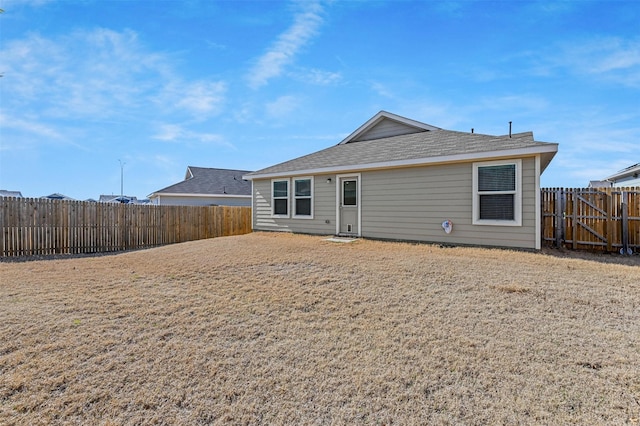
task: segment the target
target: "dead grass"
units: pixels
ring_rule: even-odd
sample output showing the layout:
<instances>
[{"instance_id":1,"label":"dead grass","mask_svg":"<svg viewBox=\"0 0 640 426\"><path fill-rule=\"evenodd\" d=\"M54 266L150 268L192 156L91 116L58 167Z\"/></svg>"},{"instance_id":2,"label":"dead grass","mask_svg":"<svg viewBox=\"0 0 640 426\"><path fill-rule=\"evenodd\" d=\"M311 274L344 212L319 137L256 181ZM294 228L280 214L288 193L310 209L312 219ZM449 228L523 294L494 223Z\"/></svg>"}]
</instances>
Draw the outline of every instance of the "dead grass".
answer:
<instances>
[{"instance_id":1,"label":"dead grass","mask_svg":"<svg viewBox=\"0 0 640 426\"><path fill-rule=\"evenodd\" d=\"M618 424L640 425L640 266L509 251L363 241L343 245L308 236L259 233L221 238L103 257L0 264L0 424Z\"/></svg>"}]
</instances>

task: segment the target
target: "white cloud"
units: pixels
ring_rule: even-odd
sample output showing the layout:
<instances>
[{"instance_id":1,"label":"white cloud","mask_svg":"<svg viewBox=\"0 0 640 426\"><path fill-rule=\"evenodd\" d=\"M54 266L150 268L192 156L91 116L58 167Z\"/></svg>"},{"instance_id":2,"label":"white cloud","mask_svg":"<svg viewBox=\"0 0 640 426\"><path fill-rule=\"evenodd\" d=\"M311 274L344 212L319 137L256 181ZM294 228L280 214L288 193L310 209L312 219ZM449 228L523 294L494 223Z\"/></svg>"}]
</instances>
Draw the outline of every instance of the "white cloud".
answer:
<instances>
[{"instance_id":1,"label":"white cloud","mask_svg":"<svg viewBox=\"0 0 640 426\"><path fill-rule=\"evenodd\" d=\"M10 117L4 114L0 114L0 125L5 131L9 129L17 130L37 136L49 139L61 140L63 137L60 133L51 127L36 121L31 121L15 117Z\"/></svg>"},{"instance_id":2,"label":"white cloud","mask_svg":"<svg viewBox=\"0 0 640 426\"><path fill-rule=\"evenodd\" d=\"M293 62L294 58L298 53L317 33L319 27L323 20L321 16L323 9L319 2L305 2L301 4L306 8L295 16L292 26L282 33L264 55L259 58L247 77L249 86L253 88L258 88L267 84L270 79L280 76L286 66Z\"/></svg>"},{"instance_id":3,"label":"white cloud","mask_svg":"<svg viewBox=\"0 0 640 426\"><path fill-rule=\"evenodd\" d=\"M300 79L308 83L322 86L326 86L338 83L342 79L342 75L340 73L320 70L316 69L311 69L304 73L299 76L299 80Z\"/></svg>"},{"instance_id":4,"label":"white cloud","mask_svg":"<svg viewBox=\"0 0 640 426\"><path fill-rule=\"evenodd\" d=\"M176 143L184 143L190 145L198 144L201 145L214 145L223 146L227 148L235 149L235 146L227 141L223 136L217 134L198 132L186 129L180 125L172 124L164 124L159 126L158 132L152 137L155 139L167 142Z\"/></svg>"},{"instance_id":5,"label":"white cloud","mask_svg":"<svg viewBox=\"0 0 640 426\"><path fill-rule=\"evenodd\" d=\"M266 109L267 115L274 118L280 118L288 116L298 108L299 104L298 99L293 96L281 96L273 102L267 104Z\"/></svg>"},{"instance_id":6,"label":"white cloud","mask_svg":"<svg viewBox=\"0 0 640 426\"><path fill-rule=\"evenodd\" d=\"M393 98L395 97L391 90L387 88L388 87L383 84L378 82L373 81L375 82L371 82L371 89L375 92L380 96L387 98Z\"/></svg>"},{"instance_id":7,"label":"white cloud","mask_svg":"<svg viewBox=\"0 0 640 426\"><path fill-rule=\"evenodd\" d=\"M227 88L225 82L209 82L200 81L180 86L175 86L170 89L165 91L165 98L168 98L169 103L173 98L176 107L192 113L195 117L204 118L207 116L219 114L225 101L225 96Z\"/></svg>"},{"instance_id":8,"label":"white cloud","mask_svg":"<svg viewBox=\"0 0 640 426\"><path fill-rule=\"evenodd\" d=\"M552 66L568 68L572 73L580 75L589 75L615 83L636 88L640 86L640 39L632 40L613 37L599 38L580 43L565 44L561 46L561 54L552 59Z\"/></svg>"},{"instance_id":9,"label":"white cloud","mask_svg":"<svg viewBox=\"0 0 640 426\"><path fill-rule=\"evenodd\" d=\"M227 87L224 82L207 80L185 81L174 75L171 57L151 52L143 46L135 32L126 30L121 32L99 28L89 31L76 31L67 35L49 39L34 34L24 39L7 41L2 52L4 77L3 82L7 101L6 106L27 114L73 120L78 119L101 121L110 120L117 117L129 120L135 117L148 117L152 105L161 104L160 113L173 114L180 112L194 118L219 113Z\"/></svg>"}]
</instances>

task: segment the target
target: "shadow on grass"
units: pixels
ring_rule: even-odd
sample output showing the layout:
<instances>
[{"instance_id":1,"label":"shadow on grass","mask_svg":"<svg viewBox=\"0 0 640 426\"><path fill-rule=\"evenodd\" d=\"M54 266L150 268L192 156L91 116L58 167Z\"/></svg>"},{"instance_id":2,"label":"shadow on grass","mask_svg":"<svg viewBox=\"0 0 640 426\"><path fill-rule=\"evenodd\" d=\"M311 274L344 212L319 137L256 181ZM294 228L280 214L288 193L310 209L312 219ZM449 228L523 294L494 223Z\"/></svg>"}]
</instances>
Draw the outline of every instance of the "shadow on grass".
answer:
<instances>
[{"instance_id":1,"label":"shadow on grass","mask_svg":"<svg viewBox=\"0 0 640 426\"><path fill-rule=\"evenodd\" d=\"M635 252L631 255L622 255L618 253L608 253L596 251L578 250L573 250L562 248L545 247L540 250L541 254L552 256L558 258L578 259L603 263L633 266L640 266L640 254Z\"/></svg>"},{"instance_id":2,"label":"shadow on grass","mask_svg":"<svg viewBox=\"0 0 640 426\"><path fill-rule=\"evenodd\" d=\"M80 259L83 258L94 258L108 256L112 256L120 254L146 250L152 249L156 247L144 247L146 248L141 248L117 251L101 252L88 253L68 254L64 253L40 255L16 256L5 256L7 257L0 256L0 263L19 263L35 261L50 260Z\"/></svg>"}]
</instances>

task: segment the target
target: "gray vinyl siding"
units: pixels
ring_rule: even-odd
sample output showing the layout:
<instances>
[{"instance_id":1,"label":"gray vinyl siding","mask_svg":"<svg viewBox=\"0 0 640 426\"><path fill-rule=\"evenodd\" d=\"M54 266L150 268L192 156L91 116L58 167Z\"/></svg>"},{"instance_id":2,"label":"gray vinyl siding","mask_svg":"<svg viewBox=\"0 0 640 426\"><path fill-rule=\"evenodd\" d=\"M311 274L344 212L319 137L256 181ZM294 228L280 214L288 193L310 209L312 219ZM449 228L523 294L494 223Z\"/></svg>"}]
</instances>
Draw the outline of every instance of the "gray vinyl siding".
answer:
<instances>
[{"instance_id":1,"label":"gray vinyl siding","mask_svg":"<svg viewBox=\"0 0 640 426\"><path fill-rule=\"evenodd\" d=\"M315 175L314 180L313 199L313 219L299 218L272 218L271 197L271 179L259 180L253 180L254 201L253 206L253 230L279 231L326 235L334 235L336 228L336 183L335 175ZM291 214L292 198L290 193L289 208ZM327 178L331 178L331 183L327 183Z\"/></svg>"},{"instance_id":2,"label":"gray vinyl siding","mask_svg":"<svg viewBox=\"0 0 640 426\"><path fill-rule=\"evenodd\" d=\"M472 199L473 195L472 180L473 162L385 170L365 171L361 173L361 235L370 238L508 247L536 248L536 229L535 158L524 158L522 162L522 226L472 225ZM336 233L336 175L315 175L314 180L314 219L286 218L273 218L271 212L271 179L253 180L253 225L255 230L285 231L310 234L331 235ZM453 232L446 234L441 225L447 218L453 222ZM327 178L332 178L331 183L327 183Z\"/></svg>"},{"instance_id":3,"label":"gray vinyl siding","mask_svg":"<svg viewBox=\"0 0 640 426\"><path fill-rule=\"evenodd\" d=\"M155 199L153 203L161 205L171 205L194 206L210 206L214 205L225 206L251 206L252 202L250 196L244 198L212 197L190 197L168 196L161 196Z\"/></svg>"},{"instance_id":4,"label":"gray vinyl siding","mask_svg":"<svg viewBox=\"0 0 640 426\"><path fill-rule=\"evenodd\" d=\"M362 237L447 243L529 248L535 248L536 237L535 214L535 160L531 159L523 159L522 166L522 227L502 226L472 225L472 200L473 194L472 181L473 163L468 163L366 172L362 173ZM453 222L453 231L447 235L440 224L447 219Z\"/></svg>"},{"instance_id":5,"label":"gray vinyl siding","mask_svg":"<svg viewBox=\"0 0 640 426\"><path fill-rule=\"evenodd\" d=\"M389 137L415 133L423 132L424 130L409 126L405 124L390 120L385 119L379 123L370 130L364 133L353 142L360 141L371 140Z\"/></svg>"}]
</instances>

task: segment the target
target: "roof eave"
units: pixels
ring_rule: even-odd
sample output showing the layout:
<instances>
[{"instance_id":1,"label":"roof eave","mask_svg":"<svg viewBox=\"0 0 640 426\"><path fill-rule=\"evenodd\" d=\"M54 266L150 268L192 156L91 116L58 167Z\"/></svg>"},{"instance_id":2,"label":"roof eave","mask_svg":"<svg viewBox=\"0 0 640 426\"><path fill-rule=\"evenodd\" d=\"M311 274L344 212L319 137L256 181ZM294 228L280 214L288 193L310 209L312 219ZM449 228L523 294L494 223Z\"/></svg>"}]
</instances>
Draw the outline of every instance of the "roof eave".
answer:
<instances>
[{"instance_id":1,"label":"roof eave","mask_svg":"<svg viewBox=\"0 0 640 426\"><path fill-rule=\"evenodd\" d=\"M158 197L159 196L184 197L195 197L202 198L207 197L230 198L251 198L250 194L246 195L236 194L213 194L191 193L171 193L155 192L147 196L149 199Z\"/></svg>"},{"instance_id":2,"label":"roof eave","mask_svg":"<svg viewBox=\"0 0 640 426\"><path fill-rule=\"evenodd\" d=\"M293 176L327 174L356 171L362 171L380 169L386 169L450 163L503 158L542 155L544 158L541 167L541 173L545 169L557 152L558 144L552 143L546 144L548 145L523 148L494 151L468 153L422 158L363 164L357 164L288 171L248 175L243 176L243 179L252 180Z\"/></svg>"},{"instance_id":3,"label":"roof eave","mask_svg":"<svg viewBox=\"0 0 640 426\"><path fill-rule=\"evenodd\" d=\"M632 177L636 174L640 173L640 165L637 165L623 170L606 178L605 180L614 182L623 178Z\"/></svg>"}]
</instances>

